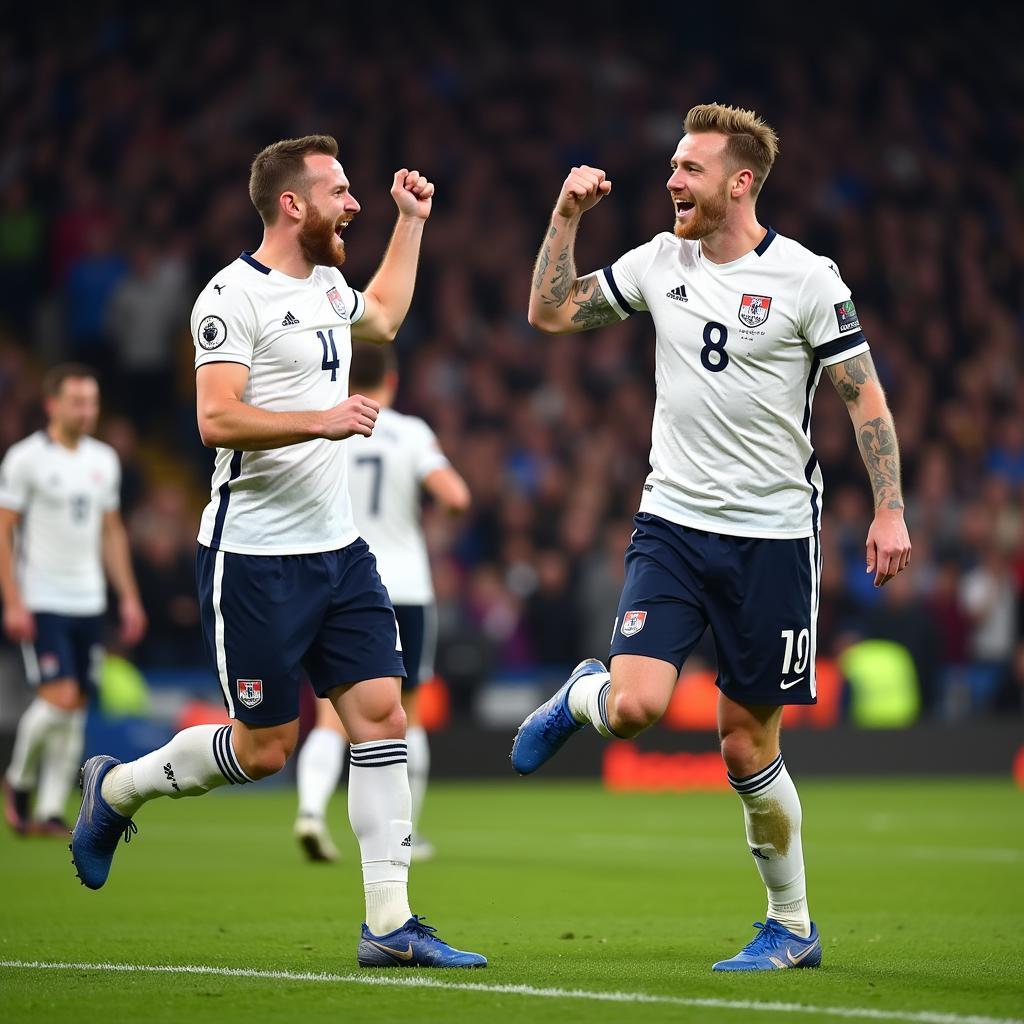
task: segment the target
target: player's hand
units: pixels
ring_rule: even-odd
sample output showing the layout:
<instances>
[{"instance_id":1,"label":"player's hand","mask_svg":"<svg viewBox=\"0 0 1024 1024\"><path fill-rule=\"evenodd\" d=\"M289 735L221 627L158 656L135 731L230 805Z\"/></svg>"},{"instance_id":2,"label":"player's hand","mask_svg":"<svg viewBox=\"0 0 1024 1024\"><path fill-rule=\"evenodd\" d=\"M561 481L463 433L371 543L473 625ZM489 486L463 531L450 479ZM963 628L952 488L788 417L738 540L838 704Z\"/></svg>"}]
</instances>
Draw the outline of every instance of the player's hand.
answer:
<instances>
[{"instance_id":1,"label":"player's hand","mask_svg":"<svg viewBox=\"0 0 1024 1024\"><path fill-rule=\"evenodd\" d=\"M579 216L594 206L606 195L610 193L612 184L607 178L603 170L585 165L573 167L562 186L555 208L555 213L568 218Z\"/></svg>"},{"instance_id":2,"label":"player's hand","mask_svg":"<svg viewBox=\"0 0 1024 1024\"><path fill-rule=\"evenodd\" d=\"M22 605L11 605L5 604L3 612L3 625L5 634L13 642L18 643L34 641L36 634L34 615Z\"/></svg>"},{"instance_id":3,"label":"player's hand","mask_svg":"<svg viewBox=\"0 0 1024 1024\"><path fill-rule=\"evenodd\" d=\"M119 606L120 626L120 643L126 647L133 647L141 640L146 631L148 623L147 617L141 604L137 598L129 598L120 600Z\"/></svg>"},{"instance_id":4,"label":"player's hand","mask_svg":"<svg viewBox=\"0 0 1024 1024\"><path fill-rule=\"evenodd\" d=\"M325 413L325 423L321 436L331 440L341 440L357 434L370 437L379 412L379 403L358 394L352 396Z\"/></svg>"},{"instance_id":5,"label":"player's hand","mask_svg":"<svg viewBox=\"0 0 1024 1024\"><path fill-rule=\"evenodd\" d=\"M879 588L910 565L911 543L902 510L886 510L878 509L868 533L866 547L866 573L875 573L874 586Z\"/></svg>"},{"instance_id":6,"label":"player's hand","mask_svg":"<svg viewBox=\"0 0 1024 1024\"><path fill-rule=\"evenodd\" d=\"M434 184L416 170L403 169L395 173L391 194L398 208L399 214L425 220L430 216L434 191Z\"/></svg>"}]
</instances>

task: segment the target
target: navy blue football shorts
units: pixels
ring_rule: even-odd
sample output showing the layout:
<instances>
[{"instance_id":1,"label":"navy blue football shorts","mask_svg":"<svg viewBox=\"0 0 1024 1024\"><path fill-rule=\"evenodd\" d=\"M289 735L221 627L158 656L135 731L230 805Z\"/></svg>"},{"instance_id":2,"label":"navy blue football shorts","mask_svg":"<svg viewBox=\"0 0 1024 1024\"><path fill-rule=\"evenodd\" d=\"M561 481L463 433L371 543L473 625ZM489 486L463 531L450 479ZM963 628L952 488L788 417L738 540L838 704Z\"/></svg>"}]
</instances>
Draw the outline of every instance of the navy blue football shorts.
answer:
<instances>
[{"instance_id":1,"label":"navy blue football shorts","mask_svg":"<svg viewBox=\"0 0 1024 1024\"><path fill-rule=\"evenodd\" d=\"M719 662L718 687L730 699L746 705L816 704L814 664L820 568L820 547L817 536L800 539L745 538L711 533L679 525L647 513L639 513L634 520L636 527L625 556L625 580L612 637L610 656L633 654L659 659L680 668L710 625Z\"/></svg>"},{"instance_id":2,"label":"navy blue football shorts","mask_svg":"<svg viewBox=\"0 0 1024 1024\"><path fill-rule=\"evenodd\" d=\"M402 689L406 692L416 689L420 683L433 674L433 663L436 644L436 612L433 605L399 605L394 608L398 625L406 676L402 683Z\"/></svg>"},{"instance_id":3,"label":"navy blue football shorts","mask_svg":"<svg viewBox=\"0 0 1024 1024\"><path fill-rule=\"evenodd\" d=\"M397 624L391 601L376 569L376 562L362 538L341 549L313 554L252 556L212 550L200 544L197 556L197 579L204 640L230 716L251 726L274 726L299 718L299 686L304 672L319 697L336 687L379 677L405 677Z\"/></svg>"},{"instance_id":4,"label":"navy blue football shorts","mask_svg":"<svg viewBox=\"0 0 1024 1024\"><path fill-rule=\"evenodd\" d=\"M80 616L41 612L34 612L36 635L34 642L21 644L28 682L33 686L63 679L75 679L82 694L96 691L105 650L102 643L104 615Z\"/></svg>"}]
</instances>

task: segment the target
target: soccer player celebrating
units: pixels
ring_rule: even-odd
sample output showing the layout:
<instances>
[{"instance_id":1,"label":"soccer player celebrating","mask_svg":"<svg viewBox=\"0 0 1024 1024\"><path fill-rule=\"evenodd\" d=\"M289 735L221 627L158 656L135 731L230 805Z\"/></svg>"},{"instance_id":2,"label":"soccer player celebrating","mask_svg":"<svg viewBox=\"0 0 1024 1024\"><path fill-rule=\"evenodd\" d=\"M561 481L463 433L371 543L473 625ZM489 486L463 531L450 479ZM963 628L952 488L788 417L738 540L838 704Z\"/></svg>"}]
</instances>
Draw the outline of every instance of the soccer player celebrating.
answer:
<instances>
[{"instance_id":1,"label":"soccer player celebrating","mask_svg":"<svg viewBox=\"0 0 1024 1024\"><path fill-rule=\"evenodd\" d=\"M357 343L353 349L349 385L381 406L372 436L353 439L349 449L349 482L354 516L359 532L376 558L378 570L394 604L406 673L402 685L402 703L407 715L408 772L412 798L412 861L430 858L434 848L419 835L418 826L429 774L429 744L418 714L418 685L431 674L436 635L433 586L421 518L421 495L424 491L451 513L463 513L471 502L468 487L441 451L432 429L421 419L391 409L399 381L392 347ZM300 751L297 762L299 811L294 832L311 860L337 860L338 854L325 823L327 805L340 777L346 738L330 701L319 700L317 722Z\"/></svg>"},{"instance_id":2,"label":"soccer player celebrating","mask_svg":"<svg viewBox=\"0 0 1024 1024\"><path fill-rule=\"evenodd\" d=\"M594 658L581 663L558 692L524 721L513 744L512 763L522 775L535 771L589 721L604 737L632 737L658 720L665 711L682 665L708 625L719 655L718 727L729 780L742 802L747 841L768 892L768 914L753 940L734 957L714 964L717 971L762 970L820 965L822 945L807 908L799 797L779 750L783 705L815 703L815 633L821 563L818 534L823 479L809 437L812 395L824 368L848 407L874 494L875 516L867 535L867 568L879 587L908 566L911 548L904 522L896 434L851 297L834 264L758 223L754 203L778 153L776 133L753 112L710 103L689 110L666 184L674 210L674 233L661 233L600 272L577 278L573 255L579 218L612 190L604 171L586 166L573 168L562 187L537 261L529 302L530 324L548 333L569 333L599 327L647 310L656 328L656 392L651 463L626 560L626 575L610 649L610 672Z\"/></svg>"},{"instance_id":3,"label":"soccer player celebrating","mask_svg":"<svg viewBox=\"0 0 1024 1024\"><path fill-rule=\"evenodd\" d=\"M80 767L87 705L103 659L102 633L106 601L104 570L118 596L122 643L130 647L140 640L147 625L132 568L126 534L119 512L120 466L114 449L92 437L99 414L99 388L95 372L85 365L67 364L53 368L43 380L48 426L10 447L0 467L0 586L5 634L22 647L29 680L37 694L19 721L11 763L4 779L5 817L17 833L68 836L64 807ZM33 814L28 813L33 788L36 794ZM14 556L16 533L20 558Z\"/></svg>"},{"instance_id":4,"label":"soccer player celebrating","mask_svg":"<svg viewBox=\"0 0 1024 1024\"><path fill-rule=\"evenodd\" d=\"M349 287L339 269L346 255L342 234L360 210L329 135L273 143L256 156L251 169L249 194L264 223L263 243L217 273L194 304L192 323L196 348L198 425L204 444L217 449L210 502L201 518L197 572L204 638L233 725L187 728L158 750L125 765L106 755L89 759L83 769L83 804L72 838L72 856L84 885L99 889L106 880L119 837L135 830L133 816L146 800L197 796L223 784L244 784L279 772L298 741L298 686L304 670L318 695L330 697L352 741L348 813L361 850L366 910L357 956L361 966L485 967L485 957L451 948L410 911L407 892L411 823L405 728L398 681L404 674L394 613L367 546L355 529L347 487L347 452L339 440L373 433L378 403L347 391L352 335L380 343L392 341L410 306L424 224L431 211L434 186L414 169L397 171L390 190L399 214L385 257L364 293Z\"/></svg>"}]
</instances>

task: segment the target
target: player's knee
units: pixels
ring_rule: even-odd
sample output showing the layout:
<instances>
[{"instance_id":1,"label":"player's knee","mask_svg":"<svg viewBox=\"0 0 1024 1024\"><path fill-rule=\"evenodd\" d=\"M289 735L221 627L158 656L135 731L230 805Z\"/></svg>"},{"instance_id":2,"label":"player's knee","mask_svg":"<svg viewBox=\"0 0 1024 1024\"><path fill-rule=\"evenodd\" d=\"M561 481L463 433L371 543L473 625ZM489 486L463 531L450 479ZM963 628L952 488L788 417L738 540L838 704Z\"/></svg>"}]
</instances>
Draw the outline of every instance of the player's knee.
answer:
<instances>
[{"instance_id":1,"label":"player's knee","mask_svg":"<svg viewBox=\"0 0 1024 1024\"><path fill-rule=\"evenodd\" d=\"M241 768L248 777L255 780L268 777L282 770L294 749L295 741L293 737L273 737L264 742L259 743L244 751L237 751Z\"/></svg>"},{"instance_id":2,"label":"player's knee","mask_svg":"<svg viewBox=\"0 0 1024 1024\"><path fill-rule=\"evenodd\" d=\"M39 690L39 696L48 703L55 707L68 712L78 710L83 704L82 696L76 682L72 679L62 679L41 686Z\"/></svg>"},{"instance_id":3,"label":"player's knee","mask_svg":"<svg viewBox=\"0 0 1024 1024\"><path fill-rule=\"evenodd\" d=\"M743 778L756 773L766 766L771 760L773 755L768 745L775 743L772 737L756 735L742 728L720 730L720 740L722 757L730 774L737 778Z\"/></svg>"},{"instance_id":4,"label":"player's knee","mask_svg":"<svg viewBox=\"0 0 1024 1024\"><path fill-rule=\"evenodd\" d=\"M608 709L610 725L616 734L626 737L635 735L652 725L661 717L664 708L660 703L641 693L622 691L617 693L613 691L610 695Z\"/></svg>"}]
</instances>

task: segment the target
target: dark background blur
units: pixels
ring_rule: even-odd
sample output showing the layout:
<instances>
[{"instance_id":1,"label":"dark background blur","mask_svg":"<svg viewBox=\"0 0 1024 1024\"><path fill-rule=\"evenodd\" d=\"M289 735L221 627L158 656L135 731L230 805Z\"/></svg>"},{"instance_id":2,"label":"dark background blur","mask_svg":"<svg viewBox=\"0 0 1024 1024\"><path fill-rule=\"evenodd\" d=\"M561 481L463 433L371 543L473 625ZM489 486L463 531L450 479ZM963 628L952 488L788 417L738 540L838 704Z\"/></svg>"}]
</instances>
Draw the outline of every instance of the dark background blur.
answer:
<instances>
[{"instance_id":1,"label":"dark background blur","mask_svg":"<svg viewBox=\"0 0 1024 1024\"><path fill-rule=\"evenodd\" d=\"M473 491L474 509L460 522L426 510L442 626L437 667L449 684L457 714L506 681L546 687L585 655L605 655L622 576L622 557L646 472L653 398L653 328L646 316L585 336L552 339L530 330L525 314L531 266L557 188L574 162L603 167L615 192L583 221L577 255L580 273L595 270L673 223L663 184L687 108L711 99L756 108L779 132L782 152L759 203L760 220L836 261L853 293L897 422L914 553L912 570L875 592L862 564L872 499L845 408L825 379L817 394L812 433L826 481L819 653L857 671L841 655L863 640L892 640L910 655L915 717L1022 715L1024 570L1024 374L1024 76L1014 15L973 6L955 18L867 7L822 27L808 9L774 5L732 15L676 4L593 5L560 15L543 6L346 10L350 5L235 6L135 10L94 4L88 13L51 9L0 35L0 451L43 423L38 388L44 367L74 357L102 370L105 412L101 434L124 460L124 504L151 631L132 659L154 678L196 670L217 693L202 656L192 566L198 514L207 497L211 460L196 434L189 314L196 293L214 272L261 239L246 187L251 157L271 140L314 132L333 133L362 212L347 235L346 278L358 288L373 274L394 218L388 187L396 167L418 167L438 184L412 310L397 340L403 380L397 408L427 418ZM691 667L714 664L713 647L704 643Z\"/></svg>"}]
</instances>

